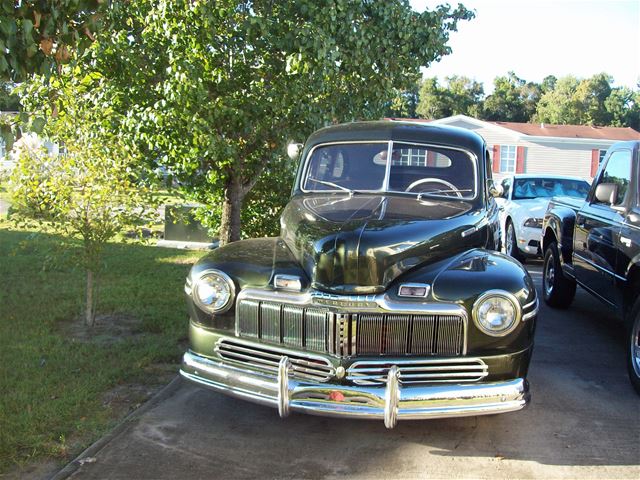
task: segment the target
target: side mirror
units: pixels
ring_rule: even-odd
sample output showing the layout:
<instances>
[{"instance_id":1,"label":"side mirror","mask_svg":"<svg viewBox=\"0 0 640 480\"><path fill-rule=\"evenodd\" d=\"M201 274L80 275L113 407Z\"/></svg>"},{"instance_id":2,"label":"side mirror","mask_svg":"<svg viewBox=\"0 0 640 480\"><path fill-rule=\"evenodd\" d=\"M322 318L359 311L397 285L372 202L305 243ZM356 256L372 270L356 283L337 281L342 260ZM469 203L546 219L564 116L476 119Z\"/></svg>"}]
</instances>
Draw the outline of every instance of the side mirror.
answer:
<instances>
[{"instance_id":1,"label":"side mirror","mask_svg":"<svg viewBox=\"0 0 640 480\"><path fill-rule=\"evenodd\" d=\"M501 197L503 194L503 190L501 185L496 185L493 180L487 180L487 190L489 194L493 197Z\"/></svg>"},{"instance_id":2,"label":"side mirror","mask_svg":"<svg viewBox=\"0 0 640 480\"><path fill-rule=\"evenodd\" d=\"M303 145L302 143L289 143L287 147L287 153L290 159L295 160L297 160L299 156L302 149Z\"/></svg>"},{"instance_id":3,"label":"side mirror","mask_svg":"<svg viewBox=\"0 0 640 480\"><path fill-rule=\"evenodd\" d=\"M614 205L617 197L618 185L614 183L602 183L597 186L595 192L595 197L598 202L605 203L609 205Z\"/></svg>"}]
</instances>

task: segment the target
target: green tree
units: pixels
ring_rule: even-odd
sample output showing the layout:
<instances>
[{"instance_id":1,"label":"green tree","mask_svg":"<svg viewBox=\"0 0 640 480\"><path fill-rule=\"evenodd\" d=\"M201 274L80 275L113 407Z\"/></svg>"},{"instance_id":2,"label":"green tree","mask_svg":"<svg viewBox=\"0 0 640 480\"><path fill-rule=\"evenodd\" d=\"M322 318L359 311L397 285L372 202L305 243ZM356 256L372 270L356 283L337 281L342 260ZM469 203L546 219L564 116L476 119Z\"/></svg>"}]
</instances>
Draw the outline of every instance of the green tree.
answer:
<instances>
[{"instance_id":1,"label":"green tree","mask_svg":"<svg viewBox=\"0 0 640 480\"><path fill-rule=\"evenodd\" d=\"M482 116L485 120L496 121L525 122L529 122L535 113L537 103L541 95L541 87L537 84L531 82L527 82L523 79L519 78L514 72L509 72L507 76L502 76L494 78L494 90L492 94L486 97L483 103Z\"/></svg>"},{"instance_id":2,"label":"green tree","mask_svg":"<svg viewBox=\"0 0 640 480\"><path fill-rule=\"evenodd\" d=\"M420 91L420 98L416 111L419 116L423 118L435 119L460 114L475 116L479 115L481 103L484 93L482 84L465 76L451 76L446 78L444 86L440 86L437 78L426 78L423 82Z\"/></svg>"},{"instance_id":3,"label":"green tree","mask_svg":"<svg viewBox=\"0 0 640 480\"><path fill-rule=\"evenodd\" d=\"M70 59L74 50L82 50L93 41L95 33L100 25L101 11L108 3L104 0L64 0L46 1L26 0L14 1L4 0L0 7L0 65L0 79L21 82L34 73L49 75L57 66L67 63Z\"/></svg>"},{"instance_id":4,"label":"green tree","mask_svg":"<svg viewBox=\"0 0 640 480\"><path fill-rule=\"evenodd\" d=\"M612 89L610 94L605 101L605 107L611 118L610 125L621 127L630 127L640 131L640 91L634 91L626 87L619 87Z\"/></svg>"},{"instance_id":5,"label":"green tree","mask_svg":"<svg viewBox=\"0 0 640 480\"><path fill-rule=\"evenodd\" d=\"M543 94L538 103L535 116L536 122L555 124L580 124L582 117L581 106L576 97L576 92L580 82L575 76L567 76L557 80L553 89Z\"/></svg>"},{"instance_id":6,"label":"green tree","mask_svg":"<svg viewBox=\"0 0 640 480\"><path fill-rule=\"evenodd\" d=\"M81 239L82 255L75 259L86 271L85 323L90 326L94 324L97 295L97 280L103 266L103 249L107 242L126 229L135 229L152 216L153 211L147 189L140 183L126 149L117 137L107 134L93 105L86 87L91 81L62 85L57 79L53 83L61 97L57 99L65 105L64 111L49 118L47 132L51 139L64 146L64 154L52 155L43 147L40 138L33 134L26 134L16 144L15 149L18 162L11 176L12 208L17 218L36 224L41 228L49 228L70 238ZM39 93L48 92L48 84L34 83L24 87L32 90L31 99L37 98Z\"/></svg>"},{"instance_id":7,"label":"green tree","mask_svg":"<svg viewBox=\"0 0 640 480\"><path fill-rule=\"evenodd\" d=\"M219 225L221 243L240 239L242 202L275 160L284 154L286 142L301 138L315 128L328 122L381 117L396 91L409 88L420 68L450 52L446 41L459 20L473 17L462 5L453 10L444 5L422 13L414 13L406 0L375 2L356 0L337 0L327 3L299 0L289 2L187 1L144 1L114 2L106 17L111 27L98 37L87 63L108 89L103 108L118 114L112 126L145 156L174 170L191 196L221 216L212 215L210 226Z\"/></svg>"},{"instance_id":8,"label":"green tree","mask_svg":"<svg viewBox=\"0 0 640 480\"><path fill-rule=\"evenodd\" d=\"M395 95L391 101L385 113L385 117L400 118L416 118L417 114L416 110L419 102L420 82L417 77L408 89L397 91Z\"/></svg>"}]
</instances>

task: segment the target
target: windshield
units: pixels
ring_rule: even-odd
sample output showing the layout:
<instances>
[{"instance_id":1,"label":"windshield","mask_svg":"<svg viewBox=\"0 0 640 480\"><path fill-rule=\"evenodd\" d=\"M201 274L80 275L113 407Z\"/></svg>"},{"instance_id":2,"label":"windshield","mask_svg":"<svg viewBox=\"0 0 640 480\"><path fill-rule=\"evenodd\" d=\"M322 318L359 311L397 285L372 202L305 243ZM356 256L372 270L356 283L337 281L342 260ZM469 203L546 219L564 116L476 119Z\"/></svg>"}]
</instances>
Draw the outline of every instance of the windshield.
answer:
<instances>
[{"instance_id":1,"label":"windshield","mask_svg":"<svg viewBox=\"0 0 640 480\"><path fill-rule=\"evenodd\" d=\"M540 178L524 178L518 179L516 178L514 182L512 200L524 199L543 198L557 196L567 196L579 198L586 198L590 186L587 181L574 179Z\"/></svg>"},{"instance_id":2,"label":"windshield","mask_svg":"<svg viewBox=\"0 0 640 480\"><path fill-rule=\"evenodd\" d=\"M467 152L451 148L419 145L406 143L393 143L391 153L391 162L388 161L389 142L321 145L313 149L308 159L302 186L304 191L381 191L411 193L422 196L442 196L458 198L474 198L476 193L476 175L475 164L471 155Z\"/></svg>"}]
</instances>

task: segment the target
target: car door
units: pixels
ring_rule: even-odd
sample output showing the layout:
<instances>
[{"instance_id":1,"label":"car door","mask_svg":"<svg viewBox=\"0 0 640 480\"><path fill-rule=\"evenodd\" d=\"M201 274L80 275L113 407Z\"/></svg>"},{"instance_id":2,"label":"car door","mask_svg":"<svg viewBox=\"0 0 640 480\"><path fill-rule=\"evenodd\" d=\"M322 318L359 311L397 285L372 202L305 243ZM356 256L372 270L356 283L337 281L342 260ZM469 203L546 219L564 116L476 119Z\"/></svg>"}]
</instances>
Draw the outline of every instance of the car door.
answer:
<instances>
[{"instance_id":1,"label":"car door","mask_svg":"<svg viewBox=\"0 0 640 480\"><path fill-rule=\"evenodd\" d=\"M606 302L612 305L618 304L618 299L614 287L616 280L621 278L616 272L617 250L619 244L622 224L624 220L624 205L630 200L627 196L631 177L631 151L626 149L610 152L605 165L590 193L589 199L581 210L577 213L574 238L574 260L576 279L586 288ZM619 187L613 204L598 201L595 196L597 185L603 183L616 183Z\"/></svg>"},{"instance_id":2,"label":"car door","mask_svg":"<svg viewBox=\"0 0 640 480\"><path fill-rule=\"evenodd\" d=\"M636 143L635 151L631 151L632 159L632 168L634 168L636 173L632 178L638 179L633 185L635 191L629 193L631 198L621 226L618 238L618 249L617 270L616 272L619 277L625 277L630 266L640 261L640 186L637 181L640 180L640 152Z\"/></svg>"}]
</instances>

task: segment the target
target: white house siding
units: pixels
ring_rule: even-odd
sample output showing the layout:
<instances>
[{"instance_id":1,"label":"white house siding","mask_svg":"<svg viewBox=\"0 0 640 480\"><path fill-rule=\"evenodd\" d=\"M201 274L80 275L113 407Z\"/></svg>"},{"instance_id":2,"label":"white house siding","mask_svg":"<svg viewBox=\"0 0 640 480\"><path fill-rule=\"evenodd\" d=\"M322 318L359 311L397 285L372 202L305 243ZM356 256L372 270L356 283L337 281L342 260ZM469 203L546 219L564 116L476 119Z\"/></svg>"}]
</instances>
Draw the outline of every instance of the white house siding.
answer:
<instances>
[{"instance_id":1,"label":"white house siding","mask_svg":"<svg viewBox=\"0 0 640 480\"><path fill-rule=\"evenodd\" d=\"M485 140L491 153L494 145L507 145L524 146L524 173L577 176L591 180L591 167L592 149L606 150L613 142L604 142L595 139L592 143L587 140L582 139L578 142L573 142L569 139L559 141L555 141L533 142L525 140L527 136L501 127L481 127L475 124L461 120L446 122L450 125L471 130L481 135ZM511 173L499 173L493 172L494 180L500 181Z\"/></svg>"}]
</instances>

